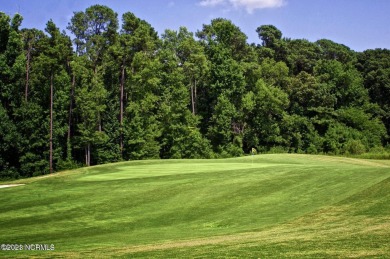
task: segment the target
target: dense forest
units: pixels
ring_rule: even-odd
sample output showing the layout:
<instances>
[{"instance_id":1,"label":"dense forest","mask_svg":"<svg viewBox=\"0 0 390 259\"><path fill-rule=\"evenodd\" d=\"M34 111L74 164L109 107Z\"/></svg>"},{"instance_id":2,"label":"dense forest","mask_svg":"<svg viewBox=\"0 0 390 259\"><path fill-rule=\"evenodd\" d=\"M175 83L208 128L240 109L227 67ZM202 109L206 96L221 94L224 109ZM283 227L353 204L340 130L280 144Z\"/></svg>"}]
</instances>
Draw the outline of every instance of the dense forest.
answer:
<instances>
[{"instance_id":1,"label":"dense forest","mask_svg":"<svg viewBox=\"0 0 390 259\"><path fill-rule=\"evenodd\" d=\"M220 18L212 20L194 34L182 26L178 31L167 30L160 36L149 23L130 12L124 13L120 22L116 13L107 6L95 5L83 11L75 12L68 25L69 36L49 20L45 30L20 28L23 18L19 13L12 17L0 12L0 178L28 177L85 165L93 165L119 161L146 159L191 158L212 158L238 156L248 153L254 147L260 152L289 152L315 154L360 154L366 152L380 152L389 147L390 121L390 50L379 49L356 52L344 45L325 39L313 42L303 39L282 38L282 32L273 25L262 25L257 28L259 43L248 44L246 35L229 20Z\"/></svg>"}]
</instances>

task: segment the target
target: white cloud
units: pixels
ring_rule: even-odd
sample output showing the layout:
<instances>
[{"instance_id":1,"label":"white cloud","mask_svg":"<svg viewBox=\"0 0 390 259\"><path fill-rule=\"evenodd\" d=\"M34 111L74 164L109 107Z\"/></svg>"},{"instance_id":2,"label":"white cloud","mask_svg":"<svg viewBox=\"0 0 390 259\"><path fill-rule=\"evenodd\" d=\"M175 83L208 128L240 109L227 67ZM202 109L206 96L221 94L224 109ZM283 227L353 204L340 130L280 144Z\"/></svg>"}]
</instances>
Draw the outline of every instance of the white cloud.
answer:
<instances>
[{"instance_id":1,"label":"white cloud","mask_svg":"<svg viewBox=\"0 0 390 259\"><path fill-rule=\"evenodd\" d=\"M205 6L205 7L229 4L235 8L245 8L248 13L252 13L255 9L274 8L277 8L282 6L285 5L285 0L202 0L200 3L201 6Z\"/></svg>"},{"instance_id":2,"label":"white cloud","mask_svg":"<svg viewBox=\"0 0 390 259\"><path fill-rule=\"evenodd\" d=\"M202 0L199 4L202 6L208 7L209 6L215 6L221 4L222 4L226 1L224 0Z\"/></svg>"},{"instance_id":3,"label":"white cloud","mask_svg":"<svg viewBox=\"0 0 390 259\"><path fill-rule=\"evenodd\" d=\"M230 3L235 7L242 7L246 9L248 13L252 13L254 9L274 8L276 8L280 7L284 5L284 0L229 0Z\"/></svg>"}]
</instances>

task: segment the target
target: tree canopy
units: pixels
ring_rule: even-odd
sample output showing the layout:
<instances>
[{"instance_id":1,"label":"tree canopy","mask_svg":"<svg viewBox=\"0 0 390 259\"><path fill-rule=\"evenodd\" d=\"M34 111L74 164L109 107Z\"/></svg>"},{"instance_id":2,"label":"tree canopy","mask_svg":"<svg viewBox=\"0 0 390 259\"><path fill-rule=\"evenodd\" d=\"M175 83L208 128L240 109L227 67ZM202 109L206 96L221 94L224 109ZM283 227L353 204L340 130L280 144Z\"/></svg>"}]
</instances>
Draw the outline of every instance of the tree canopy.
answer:
<instances>
[{"instance_id":1,"label":"tree canopy","mask_svg":"<svg viewBox=\"0 0 390 259\"><path fill-rule=\"evenodd\" d=\"M159 36L151 24L126 11L119 23L117 14L107 6L95 5L74 13L67 26L70 36L63 32L50 20L43 31L33 28L20 29L24 17L18 14L12 17L0 12L0 178L28 177L79 166L138 159L201 158L238 156L250 152L254 148L260 152L278 151L317 154L358 154L372 150L382 149L389 145L390 123L390 50L378 49L356 52L343 45L324 38L314 42L303 39L282 38L282 32L273 25L260 25L256 30L259 36L259 43L249 44L246 35L232 21L222 18L214 19L194 33L181 26L178 31L168 29Z\"/></svg>"}]
</instances>

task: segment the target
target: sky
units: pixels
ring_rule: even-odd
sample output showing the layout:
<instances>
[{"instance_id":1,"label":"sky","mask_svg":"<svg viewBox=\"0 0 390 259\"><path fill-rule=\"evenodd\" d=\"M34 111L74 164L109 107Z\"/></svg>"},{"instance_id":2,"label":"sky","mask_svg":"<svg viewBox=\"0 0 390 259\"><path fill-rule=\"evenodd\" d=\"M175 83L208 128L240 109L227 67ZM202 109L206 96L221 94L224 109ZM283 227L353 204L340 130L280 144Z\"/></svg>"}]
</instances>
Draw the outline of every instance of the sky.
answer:
<instances>
[{"instance_id":1,"label":"sky","mask_svg":"<svg viewBox=\"0 0 390 259\"><path fill-rule=\"evenodd\" d=\"M12 16L16 13L20 13L24 19L21 28L31 28L44 29L48 20L52 19L61 30L66 30L67 25L75 11L83 11L90 6L95 4L106 5L118 13L119 21L124 12L130 11L140 18L145 20L153 26L160 35L167 29L178 30L180 26L185 26L190 31L195 32L202 29L203 24L209 24L213 18L225 18L230 20L248 36L248 43L261 44L256 31L258 26L271 24L275 26L283 33L283 37L294 39L306 39L313 42L320 39L328 39L347 46L356 51L363 51L367 49L382 48L390 49L390 0L180 0L80 0L0 0L0 11Z\"/></svg>"}]
</instances>

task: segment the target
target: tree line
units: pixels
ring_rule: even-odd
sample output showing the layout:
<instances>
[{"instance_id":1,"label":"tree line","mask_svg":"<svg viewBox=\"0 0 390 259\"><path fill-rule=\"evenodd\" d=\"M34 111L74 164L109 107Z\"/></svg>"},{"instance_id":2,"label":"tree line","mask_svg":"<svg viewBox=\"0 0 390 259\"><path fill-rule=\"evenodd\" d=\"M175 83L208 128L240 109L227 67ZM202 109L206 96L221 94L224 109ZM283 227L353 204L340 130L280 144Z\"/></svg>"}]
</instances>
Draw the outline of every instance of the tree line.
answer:
<instances>
[{"instance_id":1,"label":"tree line","mask_svg":"<svg viewBox=\"0 0 390 259\"><path fill-rule=\"evenodd\" d=\"M160 37L149 23L130 12L124 13L120 24L117 14L107 6L94 5L83 11L75 12L67 27L72 37L61 31L51 19L44 30L20 28L23 19L19 13L11 17L0 12L0 178L28 177L71 168L126 160L182 158L209 158L239 156L255 148L260 152L276 151L315 154L357 154L374 150L382 150L388 145L390 129L390 50L379 49L356 52L344 45L325 39L313 42L303 39L282 38L282 32L273 25L258 26L259 43L247 44L247 36L229 20L221 18L214 19L194 34L182 26L178 31L166 30Z\"/></svg>"}]
</instances>

